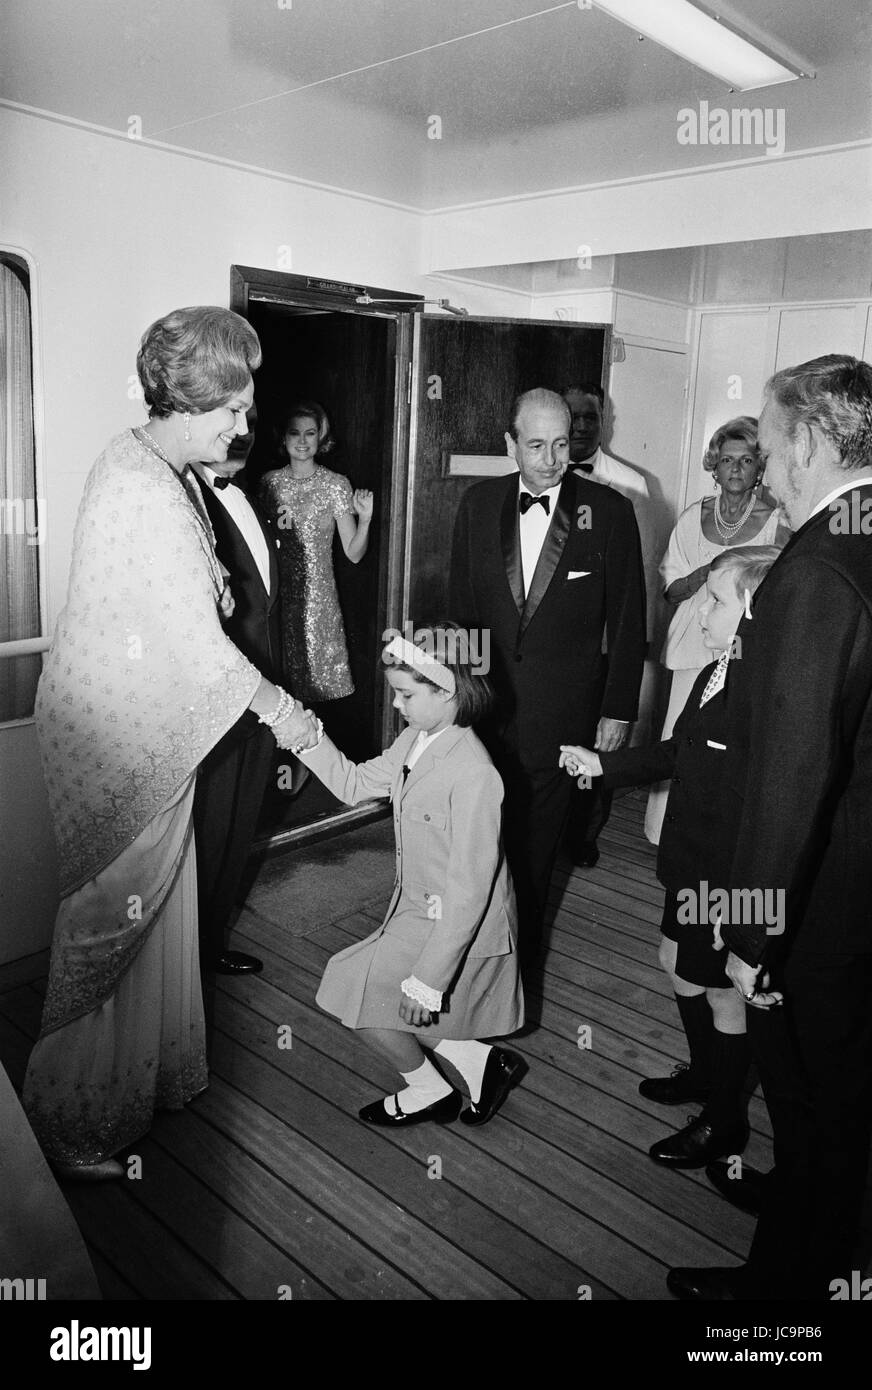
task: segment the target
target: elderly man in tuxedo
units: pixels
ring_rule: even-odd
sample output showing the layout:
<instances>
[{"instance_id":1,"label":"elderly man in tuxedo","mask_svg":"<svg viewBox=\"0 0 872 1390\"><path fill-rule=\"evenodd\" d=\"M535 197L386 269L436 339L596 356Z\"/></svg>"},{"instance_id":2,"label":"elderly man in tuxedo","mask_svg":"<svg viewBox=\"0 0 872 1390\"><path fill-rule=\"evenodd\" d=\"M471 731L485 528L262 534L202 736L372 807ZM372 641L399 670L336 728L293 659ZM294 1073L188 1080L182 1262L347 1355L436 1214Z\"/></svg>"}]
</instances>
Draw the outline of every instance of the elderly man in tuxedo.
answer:
<instances>
[{"instance_id":1,"label":"elderly man in tuxedo","mask_svg":"<svg viewBox=\"0 0 872 1390\"><path fill-rule=\"evenodd\" d=\"M213 748L200 765L195 792L194 819L197 862L201 970L234 975L261 971L263 962L249 954L226 949L226 936L255 832L257 821L272 766L274 740L269 729L247 711ZM281 629L278 568L275 547L264 519L232 479L243 470L254 440L253 409L248 412L249 432L235 439L223 463L193 465L215 537L217 557L227 572L232 611L225 619L225 628L232 641L268 679L280 681Z\"/></svg>"},{"instance_id":2,"label":"elderly man in tuxedo","mask_svg":"<svg viewBox=\"0 0 872 1390\"><path fill-rule=\"evenodd\" d=\"M747 1264L739 1269L679 1269L669 1272L669 1288L681 1298L828 1299L841 1289L850 1289L872 1127L872 580L872 366L847 356L830 355L777 373L768 384L758 435L768 483L795 531L756 593L750 615L739 626L741 659L730 662L725 690L729 732L723 783L727 825L734 840L729 890L758 889L781 896L783 931L762 926L758 903L730 916L719 929L729 951L727 972L748 1003L749 1036L773 1123L776 1172L766 1181L761 1212Z\"/></svg>"},{"instance_id":3,"label":"elderly man in tuxedo","mask_svg":"<svg viewBox=\"0 0 872 1390\"><path fill-rule=\"evenodd\" d=\"M645 597L638 531L630 503L616 492L568 473L570 411L558 394L538 388L516 398L505 443L519 473L476 484L463 496L456 520L451 565L451 615L470 628L488 630L493 679L501 704L499 727L484 734L506 785L505 841L519 900L521 951L528 960L538 944L555 853L568 813L575 785L558 767L560 744L573 741L570 731L608 751L621 745L636 714L645 647ZM606 633L610 660L606 674L602 652Z\"/></svg>"}]
</instances>

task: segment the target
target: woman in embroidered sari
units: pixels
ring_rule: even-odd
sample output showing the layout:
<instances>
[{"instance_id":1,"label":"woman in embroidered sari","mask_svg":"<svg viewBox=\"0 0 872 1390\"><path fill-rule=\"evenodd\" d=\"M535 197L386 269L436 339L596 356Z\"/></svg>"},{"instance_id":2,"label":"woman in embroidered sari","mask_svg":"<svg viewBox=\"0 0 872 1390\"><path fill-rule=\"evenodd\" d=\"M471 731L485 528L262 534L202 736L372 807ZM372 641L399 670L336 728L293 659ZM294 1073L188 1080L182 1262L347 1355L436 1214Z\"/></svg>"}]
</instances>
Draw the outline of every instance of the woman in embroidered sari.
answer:
<instances>
[{"instance_id":1,"label":"woman in embroidered sari","mask_svg":"<svg viewBox=\"0 0 872 1390\"><path fill-rule=\"evenodd\" d=\"M136 362L150 416L147 427L125 431L112 440L89 474L77 520L67 606L61 614L38 688L35 717L60 860L62 900L55 928L42 1028L25 1080L24 1104L41 1145L55 1168L67 1175L98 1179L124 1174L114 1156L148 1132L155 1107L180 1108L207 1085L204 1019L198 966L196 874L191 822L197 764L248 707L270 726L282 747L303 744L312 726L290 696L263 678L221 630L221 614L232 610L191 462L222 462L235 435L245 433L253 392L251 373L262 360L257 334L240 316L215 306L177 310L150 326Z\"/></svg>"}]
</instances>

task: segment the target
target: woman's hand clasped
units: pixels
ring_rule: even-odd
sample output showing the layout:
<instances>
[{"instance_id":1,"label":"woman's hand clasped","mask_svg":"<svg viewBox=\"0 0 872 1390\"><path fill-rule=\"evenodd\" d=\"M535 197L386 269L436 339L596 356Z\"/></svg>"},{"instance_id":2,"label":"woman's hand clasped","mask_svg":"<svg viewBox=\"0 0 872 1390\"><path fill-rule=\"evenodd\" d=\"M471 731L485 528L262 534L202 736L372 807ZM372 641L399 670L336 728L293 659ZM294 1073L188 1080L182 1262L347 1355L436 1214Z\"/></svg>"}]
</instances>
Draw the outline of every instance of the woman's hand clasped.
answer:
<instances>
[{"instance_id":1,"label":"woman's hand clasped","mask_svg":"<svg viewBox=\"0 0 872 1390\"><path fill-rule=\"evenodd\" d=\"M290 716L279 724L273 726L273 733L279 747L284 750L297 750L314 747L318 740L318 730L316 717L310 710L295 709Z\"/></svg>"},{"instance_id":2,"label":"woman's hand clasped","mask_svg":"<svg viewBox=\"0 0 872 1390\"><path fill-rule=\"evenodd\" d=\"M590 778L602 775L602 766L599 756L595 751L576 745L560 745L559 766L565 769L568 774L579 779L579 786L583 788L589 787Z\"/></svg>"}]
</instances>

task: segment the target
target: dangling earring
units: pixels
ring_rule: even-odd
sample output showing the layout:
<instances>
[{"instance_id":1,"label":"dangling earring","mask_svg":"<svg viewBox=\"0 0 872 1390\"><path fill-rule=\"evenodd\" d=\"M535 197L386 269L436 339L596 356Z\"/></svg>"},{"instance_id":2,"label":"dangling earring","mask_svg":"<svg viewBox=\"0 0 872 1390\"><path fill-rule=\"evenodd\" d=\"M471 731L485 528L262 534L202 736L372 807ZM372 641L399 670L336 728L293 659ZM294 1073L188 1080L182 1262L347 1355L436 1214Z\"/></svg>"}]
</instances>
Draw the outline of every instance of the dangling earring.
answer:
<instances>
[{"instance_id":1,"label":"dangling earring","mask_svg":"<svg viewBox=\"0 0 872 1390\"><path fill-rule=\"evenodd\" d=\"M190 429L190 412L185 412L184 418L185 428L184 437L186 441L190 441L192 437Z\"/></svg>"}]
</instances>

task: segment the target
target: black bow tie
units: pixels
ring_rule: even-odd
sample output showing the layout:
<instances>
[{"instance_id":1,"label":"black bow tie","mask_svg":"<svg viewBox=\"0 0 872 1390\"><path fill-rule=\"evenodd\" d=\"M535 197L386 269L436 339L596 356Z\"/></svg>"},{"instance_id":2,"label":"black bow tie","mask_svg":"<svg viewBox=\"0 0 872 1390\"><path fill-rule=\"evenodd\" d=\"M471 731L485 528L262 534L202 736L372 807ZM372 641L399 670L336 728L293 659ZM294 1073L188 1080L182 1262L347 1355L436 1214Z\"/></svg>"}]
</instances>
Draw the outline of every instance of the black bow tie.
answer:
<instances>
[{"instance_id":1,"label":"black bow tie","mask_svg":"<svg viewBox=\"0 0 872 1390\"><path fill-rule=\"evenodd\" d=\"M532 494L522 492L519 495L519 506L521 515L525 515L530 508L535 504L541 504L546 514L550 515L550 498L546 495L533 496Z\"/></svg>"},{"instance_id":2,"label":"black bow tie","mask_svg":"<svg viewBox=\"0 0 872 1390\"><path fill-rule=\"evenodd\" d=\"M213 480L213 488L222 490L228 487L231 483L231 479L228 477L220 477L216 476Z\"/></svg>"},{"instance_id":3,"label":"black bow tie","mask_svg":"<svg viewBox=\"0 0 872 1390\"><path fill-rule=\"evenodd\" d=\"M580 471L586 474L591 474L594 470L594 465L589 463L579 463L574 465L575 471Z\"/></svg>"}]
</instances>

